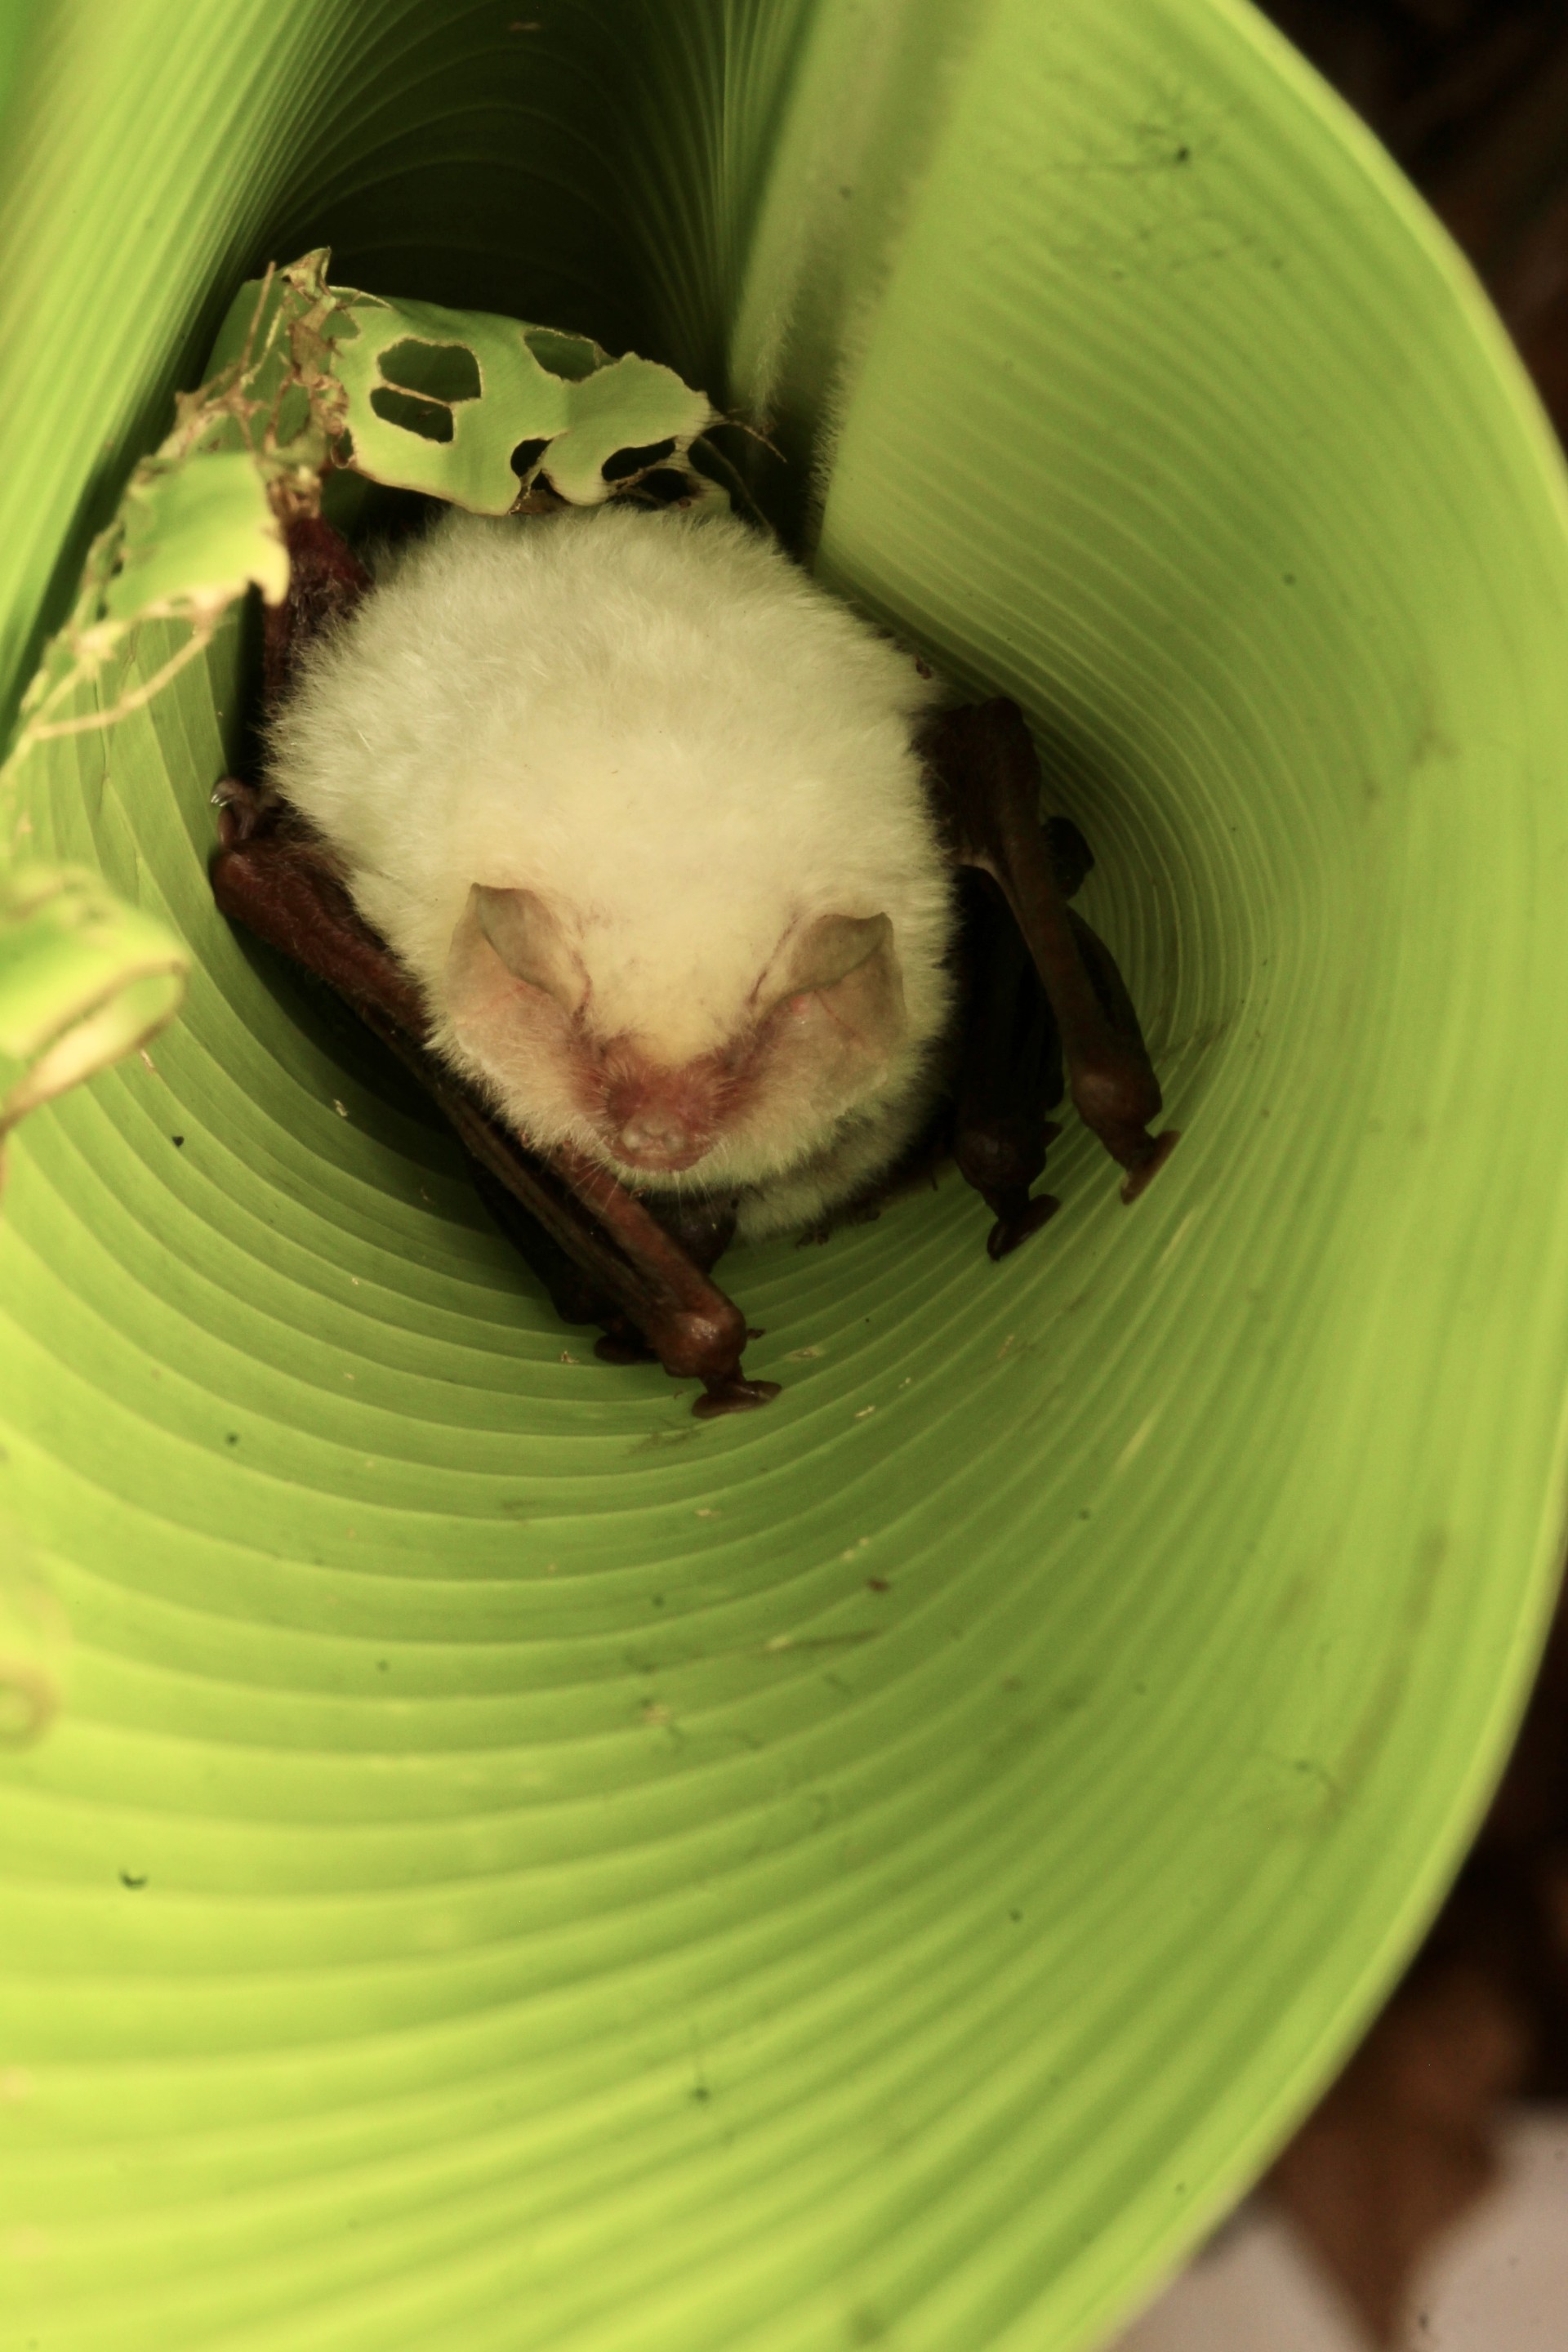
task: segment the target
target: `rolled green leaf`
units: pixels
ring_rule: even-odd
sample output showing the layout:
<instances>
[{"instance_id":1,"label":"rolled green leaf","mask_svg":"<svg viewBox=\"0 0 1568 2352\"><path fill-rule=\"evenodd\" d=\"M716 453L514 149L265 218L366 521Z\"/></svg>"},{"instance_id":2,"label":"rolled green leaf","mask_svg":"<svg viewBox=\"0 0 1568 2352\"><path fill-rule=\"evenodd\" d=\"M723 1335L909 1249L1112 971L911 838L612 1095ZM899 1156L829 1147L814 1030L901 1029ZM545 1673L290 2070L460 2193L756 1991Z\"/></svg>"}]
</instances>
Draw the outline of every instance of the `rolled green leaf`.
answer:
<instances>
[{"instance_id":1,"label":"rolled green leaf","mask_svg":"<svg viewBox=\"0 0 1568 2352\"><path fill-rule=\"evenodd\" d=\"M1128 971L1183 1147L1134 1209L1080 1134L1051 1148L1052 1226L997 1267L979 1204L947 1181L820 1249L767 1248L726 1266L784 1393L766 1414L701 1429L658 1371L602 1366L521 1273L423 1106L323 1002L215 915L210 793L240 746L236 631L110 727L44 740L11 775L32 853L95 871L167 923L192 958L184 1018L16 1128L0 1241L0 1495L71 1617L73 1668L46 1738L0 1759L0 2334L71 2352L1090 2352L1256 2177L1392 1984L1468 1843L1512 1733L1560 1568L1568 1437L1568 944L1555 878L1568 870L1568 498L1535 401L1469 273L1362 129L1240 0L560 0L535 14L476 0L41 0L0 135L0 677L29 674L90 535L255 264L330 230L344 282L490 316L542 316L663 364L764 425L789 458L758 489L825 575L965 686L1016 695L1098 861L1082 904ZM279 466L332 426L305 397L276 420ZM184 625L155 623L139 651L153 675ZM458 378L405 387L460 415Z\"/></svg>"}]
</instances>

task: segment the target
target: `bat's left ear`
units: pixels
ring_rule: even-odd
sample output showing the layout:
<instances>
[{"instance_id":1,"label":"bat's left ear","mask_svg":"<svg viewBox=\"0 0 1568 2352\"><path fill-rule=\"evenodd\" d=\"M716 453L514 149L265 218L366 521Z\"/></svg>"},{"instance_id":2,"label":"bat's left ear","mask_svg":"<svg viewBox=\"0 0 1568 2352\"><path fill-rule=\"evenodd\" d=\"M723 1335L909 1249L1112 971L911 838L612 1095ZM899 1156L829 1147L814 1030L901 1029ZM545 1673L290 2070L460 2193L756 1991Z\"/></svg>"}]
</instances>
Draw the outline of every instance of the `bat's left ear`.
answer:
<instances>
[{"instance_id":1,"label":"bat's left ear","mask_svg":"<svg viewBox=\"0 0 1568 2352\"><path fill-rule=\"evenodd\" d=\"M510 1034L519 1019L556 1018L555 1008L570 1016L584 997L586 983L559 922L541 899L528 890L474 885L453 935L445 974L447 1008L457 1034L473 1046L488 1036Z\"/></svg>"},{"instance_id":2,"label":"bat's left ear","mask_svg":"<svg viewBox=\"0 0 1568 2352\"><path fill-rule=\"evenodd\" d=\"M476 885L471 888L469 905L480 933L513 977L548 994L570 1012L581 992L580 978L559 922L542 898L529 889Z\"/></svg>"},{"instance_id":3,"label":"bat's left ear","mask_svg":"<svg viewBox=\"0 0 1568 2352\"><path fill-rule=\"evenodd\" d=\"M816 1034L817 1053L837 1051L849 1061L879 1063L889 1058L906 1036L908 1024L904 993L891 921L886 913L862 918L833 913L818 917L790 943L781 995L785 1020Z\"/></svg>"}]
</instances>

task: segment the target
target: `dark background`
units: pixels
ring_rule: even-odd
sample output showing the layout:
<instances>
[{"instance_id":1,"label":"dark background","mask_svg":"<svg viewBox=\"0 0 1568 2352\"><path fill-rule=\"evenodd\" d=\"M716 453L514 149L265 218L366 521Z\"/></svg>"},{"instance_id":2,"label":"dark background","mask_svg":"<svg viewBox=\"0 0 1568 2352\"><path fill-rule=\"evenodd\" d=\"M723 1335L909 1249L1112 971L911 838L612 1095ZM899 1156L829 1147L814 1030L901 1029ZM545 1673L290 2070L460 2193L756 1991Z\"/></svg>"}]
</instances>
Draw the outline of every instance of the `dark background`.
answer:
<instances>
[{"instance_id":1,"label":"dark background","mask_svg":"<svg viewBox=\"0 0 1568 2352\"><path fill-rule=\"evenodd\" d=\"M1377 2342L1394 2341L1418 2256L1483 2193L1496 2173L1498 2122L1505 2101L1568 2101L1568 1610L1561 1606L1536 1692L1509 1771L1468 1861L1421 1953L1350 2066L1279 2162L1268 2187L1350 2296ZM1468 254L1520 348L1562 438L1568 438L1568 0L1261 0L1267 12L1373 128Z\"/></svg>"}]
</instances>

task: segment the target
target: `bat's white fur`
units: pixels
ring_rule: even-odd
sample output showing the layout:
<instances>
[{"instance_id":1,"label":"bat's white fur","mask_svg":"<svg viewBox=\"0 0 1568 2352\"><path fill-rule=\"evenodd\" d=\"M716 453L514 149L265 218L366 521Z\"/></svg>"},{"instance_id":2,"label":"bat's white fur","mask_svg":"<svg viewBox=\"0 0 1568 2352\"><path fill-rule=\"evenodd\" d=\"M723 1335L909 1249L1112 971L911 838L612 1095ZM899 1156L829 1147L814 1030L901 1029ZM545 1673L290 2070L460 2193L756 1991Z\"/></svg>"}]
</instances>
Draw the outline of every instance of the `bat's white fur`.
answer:
<instances>
[{"instance_id":1,"label":"bat's white fur","mask_svg":"<svg viewBox=\"0 0 1568 2352\"><path fill-rule=\"evenodd\" d=\"M910 743L914 722L936 693L908 658L754 531L729 517L613 508L496 522L453 512L378 569L376 588L347 623L315 646L273 732L271 780L336 848L356 904L422 985L437 1047L474 1078L527 1138L584 1148L639 1189L696 1187L739 1193L742 1236L809 1226L890 1164L929 1113L950 1006L951 889ZM725 1049L753 1020L787 942L821 915L889 916L907 1021L847 1103L788 1055L756 1085L752 1104L686 1174L627 1171L582 1115L573 1057L584 1034L629 1037L651 1062L673 1067ZM454 945L475 884L530 890L553 915L584 991L575 1019L547 1006L553 1026L480 1031L452 1003Z\"/></svg>"}]
</instances>

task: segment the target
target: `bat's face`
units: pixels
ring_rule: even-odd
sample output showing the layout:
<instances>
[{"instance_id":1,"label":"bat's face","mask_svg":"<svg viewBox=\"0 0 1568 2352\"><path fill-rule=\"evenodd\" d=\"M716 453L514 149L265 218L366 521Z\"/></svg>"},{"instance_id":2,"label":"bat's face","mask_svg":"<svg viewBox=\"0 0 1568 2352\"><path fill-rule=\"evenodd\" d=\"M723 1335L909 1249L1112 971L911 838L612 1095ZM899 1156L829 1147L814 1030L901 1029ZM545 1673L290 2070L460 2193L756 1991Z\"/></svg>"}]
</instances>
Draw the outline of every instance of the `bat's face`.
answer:
<instances>
[{"instance_id":1,"label":"bat's face","mask_svg":"<svg viewBox=\"0 0 1568 2352\"><path fill-rule=\"evenodd\" d=\"M454 937L446 985L447 1024L464 1059L486 1077L522 1134L541 1146L572 1142L633 1182L763 1183L821 1150L844 1114L879 1094L908 1037L909 1024L892 924L886 913L794 916L770 942L764 932L679 943L667 935L638 954L625 934L522 888L474 886Z\"/></svg>"}]
</instances>

